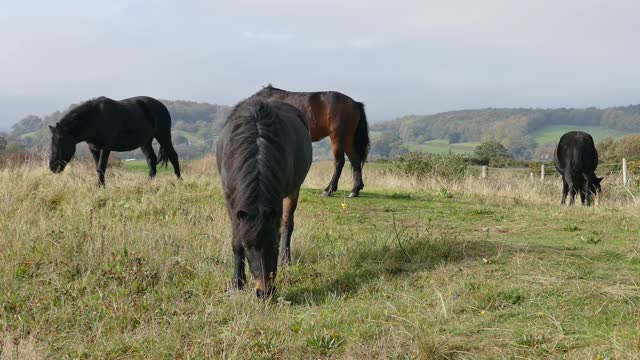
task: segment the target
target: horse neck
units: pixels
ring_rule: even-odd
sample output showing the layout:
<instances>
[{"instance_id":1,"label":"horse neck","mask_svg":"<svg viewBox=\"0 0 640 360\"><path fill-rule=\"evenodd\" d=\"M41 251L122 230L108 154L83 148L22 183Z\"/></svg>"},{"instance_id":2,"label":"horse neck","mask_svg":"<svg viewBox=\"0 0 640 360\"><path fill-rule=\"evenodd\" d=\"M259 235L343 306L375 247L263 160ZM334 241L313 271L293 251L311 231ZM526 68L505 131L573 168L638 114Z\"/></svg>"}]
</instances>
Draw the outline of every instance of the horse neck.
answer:
<instances>
[{"instance_id":1,"label":"horse neck","mask_svg":"<svg viewBox=\"0 0 640 360\"><path fill-rule=\"evenodd\" d=\"M77 119L72 123L68 125L69 133L75 138L77 143L84 141L92 134L90 123L92 122L94 109L92 105L92 108L84 111L80 114L78 119Z\"/></svg>"}]
</instances>

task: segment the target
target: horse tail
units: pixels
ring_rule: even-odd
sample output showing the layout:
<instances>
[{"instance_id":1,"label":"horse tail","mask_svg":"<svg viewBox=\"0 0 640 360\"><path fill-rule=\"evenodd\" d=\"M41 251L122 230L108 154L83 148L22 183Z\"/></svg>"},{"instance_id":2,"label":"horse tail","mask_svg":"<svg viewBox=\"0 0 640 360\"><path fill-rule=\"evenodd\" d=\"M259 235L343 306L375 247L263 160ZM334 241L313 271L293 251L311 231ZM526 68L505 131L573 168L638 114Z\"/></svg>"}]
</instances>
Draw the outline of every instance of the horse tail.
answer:
<instances>
[{"instance_id":1,"label":"horse tail","mask_svg":"<svg viewBox=\"0 0 640 360\"><path fill-rule=\"evenodd\" d=\"M158 156L158 164L160 164L160 166L164 166L166 169L168 166L169 157L167 151L161 146L160 145Z\"/></svg>"},{"instance_id":2,"label":"horse tail","mask_svg":"<svg viewBox=\"0 0 640 360\"><path fill-rule=\"evenodd\" d=\"M152 112L147 103L143 100L136 101L142 110L145 117L152 125L156 132L168 131L169 135L168 139L171 139L170 133L171 123L170 113L164 104L154 99L152 100L161 106L156 106L156 110L160 109L160 114L161 118L159 118ZM169 157L165 148L160 144L158 155L158 160L157 164L166 168L168 167Z\"/></svg>"},{"instance_id":3,"label":"horse tail","mask_svg":"<svg viewBox=\"0 0 640 360\"><path fill-rule=\"evenodd\" d=\"M354 134L354 148L358 156L361 160L361 167L366 162L370 146L370 140L369 135L368 124L363 103L357 102L356 103L358 107L360 116L358 124Z\"/></svg>"}]
</instances>

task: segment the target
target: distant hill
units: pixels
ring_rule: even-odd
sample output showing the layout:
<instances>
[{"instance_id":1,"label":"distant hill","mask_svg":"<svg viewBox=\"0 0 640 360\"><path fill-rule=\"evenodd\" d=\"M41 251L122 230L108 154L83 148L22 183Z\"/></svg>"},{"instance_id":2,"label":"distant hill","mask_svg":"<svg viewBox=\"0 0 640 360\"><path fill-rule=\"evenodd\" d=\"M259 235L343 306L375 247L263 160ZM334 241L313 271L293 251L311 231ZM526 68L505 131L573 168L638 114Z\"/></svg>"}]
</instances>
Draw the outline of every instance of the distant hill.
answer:
<instances>
[{"instance_id":1,"label":"distant hill","mask_svg":"<svg viewBox=\"0 0 640 360\"><path fill-rule=\"evenodd\" d=\"M536 157L553 145L563 133L570 130L579 129L592 133L597 141L606 136L620 137L627 134L640 132L640 105L602 109L593 108L579 109L488 109L455 111L431 115L415 115L405 116L395 120L372 125L372 130L384 134L374 141L372 152L378 152L377 142L382 142L382 156L389 148L388 141L410 150L431 147L451 143L451 149L458 152L469 144L494 139L505 145L514 156L522 158Z\"/></svg>"},{"instance_id":2,"label":"distant hill","mask_svg":"<svg viewBox=\"0 0 640 360\"><path fill-rule=\"evenodd\" d=\"M583 130L592 134L597 142L608 135L615 138L634 133L640 133L640 105L602 109L592 108L578 109L487 109L454 111L432 115L409 115L391 121L370 124L372 144L371 152L372 158L392 156L402 151L418 151L436 153L450 152L465 153L471 152L481 141L498 140L517 158L546 158L561 135L568 130ZM195 158L214 151L215 140L232 108L231 106L179 100L162 100L171 113L173 124L173 141L181 158ZM21 148L29 150L46 150L51 138L46 126L54 124L76 105L71 105L67 110L55 112L44 117L28 116L13 125L9 140ZM326 139L314 145L314 159L332 158L330 142ZM141 153L137 151L121 155L127 157L141 157Z\"/></svg>"}]
</instances>

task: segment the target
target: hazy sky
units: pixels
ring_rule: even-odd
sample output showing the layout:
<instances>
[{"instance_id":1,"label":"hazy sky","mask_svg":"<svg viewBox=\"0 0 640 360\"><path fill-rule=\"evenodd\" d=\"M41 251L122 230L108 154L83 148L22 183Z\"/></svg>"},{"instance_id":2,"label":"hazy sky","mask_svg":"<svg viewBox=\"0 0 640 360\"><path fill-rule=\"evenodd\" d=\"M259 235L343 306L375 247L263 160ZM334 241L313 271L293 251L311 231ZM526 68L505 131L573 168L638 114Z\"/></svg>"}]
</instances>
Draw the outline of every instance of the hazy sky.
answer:
<instances>
[{"instance_id":1,"label":"hazy sky","mask_svg":"<svg viewBox=\"0 0 640 360\"><path fill-rule=\"evenodd\" d=\"M640 102L640 49L638 42L639 0L383 0L334 0L312 1L295 0L171 1L102 0L0 1L0 129L30 113L42 115L92 97L103 95L118 99L138 95L233 104L271 82L275 86L297 91L338 90L366 103L370 119L383 120L406 114L424 114L456 109L494 107L572 107L626 105Z\"/></svg>"}]
</instances>

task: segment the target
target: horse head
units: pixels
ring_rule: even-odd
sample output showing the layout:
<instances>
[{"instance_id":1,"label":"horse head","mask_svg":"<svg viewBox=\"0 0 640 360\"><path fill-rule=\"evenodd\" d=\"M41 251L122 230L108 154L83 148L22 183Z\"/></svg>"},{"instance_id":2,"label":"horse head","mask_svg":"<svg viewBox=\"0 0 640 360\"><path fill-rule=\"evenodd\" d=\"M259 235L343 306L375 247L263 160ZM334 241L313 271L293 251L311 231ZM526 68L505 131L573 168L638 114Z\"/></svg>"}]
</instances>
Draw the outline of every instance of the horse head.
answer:
<instances>
[{"instance_id":1,"label":"horse head","mask_svg":"<svg viewBox=\"0 0 640 360\"><path fill-rule=\"evenodd\" d=\"M52 132L49 162L49 168L54 173L58 173L62 172L75 153L76 149L76 142L72 135L71 135L61 126L58 123L55 127L49 126L51 133Z\"/></svg>"}]
</instances>

